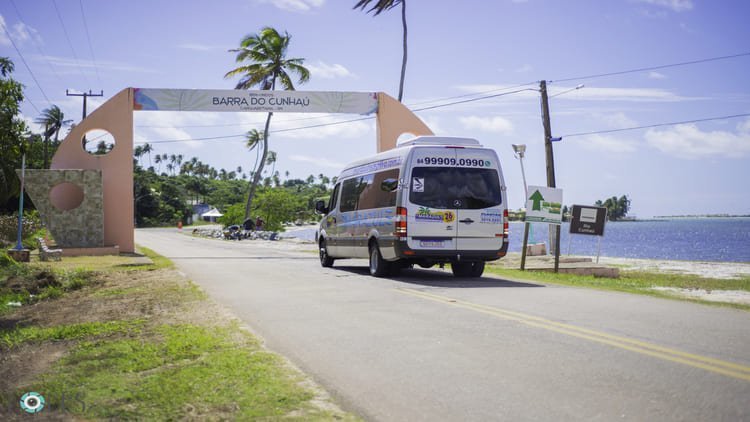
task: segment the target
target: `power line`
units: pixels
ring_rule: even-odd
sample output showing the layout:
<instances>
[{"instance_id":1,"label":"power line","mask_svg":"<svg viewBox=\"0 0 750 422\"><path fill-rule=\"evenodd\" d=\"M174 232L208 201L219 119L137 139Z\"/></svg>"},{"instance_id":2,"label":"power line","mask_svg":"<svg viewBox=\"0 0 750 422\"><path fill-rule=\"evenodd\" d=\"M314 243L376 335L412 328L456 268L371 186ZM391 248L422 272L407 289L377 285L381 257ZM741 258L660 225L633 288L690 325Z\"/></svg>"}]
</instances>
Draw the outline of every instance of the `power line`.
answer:
<instances>
[{"instance_id":1,"label":"power line","mask_svg":"<svg viewBox=\"0 0 750 422\"><path fill-rule=\"evenodd\" d=\"M550 82L550 83L574 81L578 80L591 79L633 73L676 67L709 62L714 61L736 58L746 56L750 56L750 51L738 54L723 56L709 58L683 62L669 64L657 66L639 68L627 70L583 76L559 79Z\"/></svg>"},{"instance_id":2,"label":"power line","mask_svg":"<svg viewBox=\"0 0 750 422\"><path fill-rule=\"evenodd\" d=\"M715 117L701 118L697 119L673 122L669 122L633 127L614 129L597 131L576 133L561 136L563 138L601 134L635 130L659 127L702 122L709 121L730 119L750 116L750 113L745 113L743 114L739 114Z\"/></svg>"},{"instance_id":3,"label":"power line","mask_svg":"<svg viewBox=\"0 0 750 422\"><path fill-rule=\"evenodd\" d=\"M62 79L55 69L55 68L50 61L47 55L44 51L40 43L36 42L31 42L37 49L42 57L48 65L50 69L58 81L62 82ZM14 0L11 0L11 3L18 17L20 22L27 28L32 28L26 24L20 12L20 11L16 5Z\"/></svg>"},{"instance_id":4,"label":"power line","mask_svg":"<svg viewBox=\"0 0 750 422\"><path fill-rule=\"evenodd\" d=\"M86 18L83 7L82 0L79 0L79 4L86 36L87 41L94 66L95 73L100 86L103 86L98 69L98 67L94 53L91 41L90 33L88 27Z\"/></svg>"},{"instance_id":5,"label":"power line","mask_svg":"<svg viewBox=\"0 0 750 422\"><path fill-rule=\"evenodd\" d=\"M670 64L599 74L562 79L558 79L554 82L564 82L584 79L588 79L661 69L728 59L746 56L750 56L750 52L723 56ZM525 88L496 94L488 95L426 107L412 109L413 112L423 111L504 96L529 90L538 91L532 88ZM566 135L568 137L613 132L679 124L723 119L721 118L709 118L673 123L664 123L641 127L627 128ZM374 117L366 117L336 122L313 125L277 130L269 133L286 132L314 128L336 125L371 119ZM244 136L244 134L202 138L181 139L158 141L149 141L153 143L166 143L211 140L228 139ZM531 82L504 88L499 88L481 92L484 93L493 92L536 84L538 82ZM474 93L444 98L448 99L461 98L468 96L475 95L482 93ZM730 116L725 118L739 117L746 116L741 114ZM427 103L438 101L438 100L423 102ZM313 119L322 117L313 117Z\"/></svg>"},{"instance_id":6,"label":"power line","mask_svg":"<svg viewBox=\"0 0 750 422\"><path fill-rule=\"evenodd\" d=\"M12 44L35 83L47 102L50 104L52 104L36 78L36 77L31 69L17 46L8 30L6 25L2 25L5 32L8 38ZM36 110L39 115L41 112L37 106L29 99L25 98L32 106Z\"/></svg>"},{"instance_id":7,"label":"power line","mask_svg":"<svg viewBox=\"0 0 750 422\"><path fill-rule=\"evenodd\" d=\"M82 67L79 60L67 31L63 20L61 14L57 5L56 0L53 0L53 5L62 28L66 39L69 46L73 55L75 61L77 65L89 88L91 88L91 84Z\"/></svg>"}]
</instances>

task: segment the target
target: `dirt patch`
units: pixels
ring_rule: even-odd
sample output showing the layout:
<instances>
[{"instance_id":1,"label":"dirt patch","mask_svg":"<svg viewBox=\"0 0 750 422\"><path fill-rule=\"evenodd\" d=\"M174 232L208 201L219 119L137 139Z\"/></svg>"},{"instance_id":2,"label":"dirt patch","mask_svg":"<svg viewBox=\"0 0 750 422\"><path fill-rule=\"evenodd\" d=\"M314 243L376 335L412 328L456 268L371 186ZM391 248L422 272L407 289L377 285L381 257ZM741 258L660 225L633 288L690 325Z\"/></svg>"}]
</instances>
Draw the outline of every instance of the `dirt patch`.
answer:
<instances>
[{"instance_id":1,"label":"dirt patch","mask_svg":"<svg viewBox=\"0 0 750 422\"><path fill-rule=\"evenodd\" d=\"M44 289L50 287L59 287L62 285L53 272L47 270L43 270L30 278L28 277L12 276L6 281L7 288L16 293L28 292L30 294L37 295Z\"/></svg>"}]
</instances>

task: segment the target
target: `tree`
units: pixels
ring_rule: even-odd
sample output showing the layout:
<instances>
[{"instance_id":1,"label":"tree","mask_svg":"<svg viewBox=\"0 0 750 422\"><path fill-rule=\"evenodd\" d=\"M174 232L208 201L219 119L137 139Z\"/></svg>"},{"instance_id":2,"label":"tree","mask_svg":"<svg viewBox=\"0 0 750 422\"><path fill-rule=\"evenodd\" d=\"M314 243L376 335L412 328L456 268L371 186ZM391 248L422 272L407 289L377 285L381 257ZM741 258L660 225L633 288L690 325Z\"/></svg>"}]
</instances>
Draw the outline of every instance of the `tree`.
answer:
<instances>
[{"instance_id":1,"label":"tree","mask_svg":"<svg viewBox=\"0 0 750 422\"><path fill-rule=\"evenodd\" d=\"M291 37L286 31L282 35L275 28L265 27L257 34L250 34L241 39L240 48L229 51L237 53L236 58L237 63L249 62L238 67L226 73L225 78L240 76L240 80L236 85L235 89L249 89L257 86L262 90L276 90L277 80L285 90L295 90L291 75L295 75L300 83L306 83L309 79L309 70L303 66L304 58L285 58ZM254 194L261 176L262 167L267 157L269 132L270 123L273 113L268 113L265 124L263 135L263 151L259 165L252 180L245 210L245 219L249 218Z\"/></svg>"},{"instance_id":2,"label":"tree","mask_svg":"<svg viewBox=\"0 0 750 422\"><path fill-rule=\"evenodd\" d=\"M48 164L47 153L49 140L49 136L54 132L54 141L56 145L59 143L59 133L61 128L71 124L72 120L64 120L64 114L57 105L53 105L50 107L43 110L41 116L35 119L35 123L44 125L45 129L44 138L45 145L44 154L44 168L47 168Z\"/></svg>"},{"instance_id":3,"label":"tree","mask_svg":"<svg viewBox=\"0 0 750 422\"><path fill-rule=\"evenodd\" d=\"M144 143L144 144L142 147L142 153L144 154L148 154L149 162L149 166L151 166L151 153L153 150L152 146L148 143Z\"/></svg>"},{"instance_id":4,"label":"tree","mask_svg":"<svg viewBox=\"0 0 750 422\"><path fill-rule=\"evenodd\" d=\"M619 198L615 196L606 199L605 201L597 200L595 204L596 206L608 208L607 209L609 221L616 221L625 217L630 209L630 205L631 201L625 194Z\"/></svg>"},{"instance_id":5,"label":"tree","mask_svg":"<svg viewBox=\"0 0 750 422\"><path fill-rule=\"evenodd\" d=\"M0 158L0 196L0 208L5 208L12 198L17 198L20 191L20 183L14 170L21 167L21 146L24 139L24 134L27 128L24 122L20 117L20 104L23 100L23 85L15 80L10 76L14 70L13 62L4 57L0 57Z\"/></svg>"},{"instance_id":6,"label":"tree","mask_svg":"<svg viewBox=\"0 0 750 422\"><path fill-rule=\"evenodd\" d=\"M389 10L401 4L401 10L403 42L402 66L401 70L398 97L398 101L402 101L406 67L407 61L407 28L405 4L407 0L378 0L366 13L374 12L372 16L377 16L384 11ZM355 9L365 10L374 0L358 0L354 8Z\"/></svg>"}]
</instances>

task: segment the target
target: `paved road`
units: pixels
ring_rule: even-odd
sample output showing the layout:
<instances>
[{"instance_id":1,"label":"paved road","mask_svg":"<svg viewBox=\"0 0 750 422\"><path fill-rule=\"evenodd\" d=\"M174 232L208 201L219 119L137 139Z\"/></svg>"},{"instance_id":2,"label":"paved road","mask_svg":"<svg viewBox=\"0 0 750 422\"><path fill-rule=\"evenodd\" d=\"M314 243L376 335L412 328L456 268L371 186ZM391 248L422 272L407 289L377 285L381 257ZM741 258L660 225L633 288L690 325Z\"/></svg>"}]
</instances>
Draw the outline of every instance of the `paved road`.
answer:
<instances>
[{"instance_id":1,"label":"paved road","mask_svg":"<svg viewBox=\"0 0 750 422\"><path fill-rule=\"evenodd\" d=\"M459 280L439 270L413 270L393 279L374 279L367 274L364 260L338 261L332 269L321 268L315 254L280 249L280 242L247 241L229 242L180 235L173 229L138 229L135 241L172 259L178 267L220 303L228 307L265 339L269 348L283 354L326 387L346 407L372 421L596 420L750 420L750 312L619 293L524 283L488 278Z\"/></svg>"}]
</instances>

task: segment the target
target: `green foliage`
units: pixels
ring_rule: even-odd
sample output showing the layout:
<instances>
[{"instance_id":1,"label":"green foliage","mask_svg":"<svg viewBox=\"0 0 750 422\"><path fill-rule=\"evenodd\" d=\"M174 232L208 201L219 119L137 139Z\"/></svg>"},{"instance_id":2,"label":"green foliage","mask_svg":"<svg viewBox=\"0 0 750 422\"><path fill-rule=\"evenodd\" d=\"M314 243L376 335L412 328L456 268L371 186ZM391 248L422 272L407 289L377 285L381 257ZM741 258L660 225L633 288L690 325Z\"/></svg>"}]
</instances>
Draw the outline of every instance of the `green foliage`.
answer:
<instances>
[{"instance_id":1,"label":"green foliage","mask_svg":"<svg viewBox=\"0 0 750 422\"><path fill-rule=\"evenodd\" d=\"M595 206L606 207L608 211L608 216L610 221L615 221L624 218L627 214L630 209L631 200L625 195L624 195L619 198L615 196L606 199L605 201L597 200Z\"/></svg>"},{"instance_id":2,"label":"green foliage","mask_svg":"<svg viewBox=\"0 0 750 422\"><path fill-rule=\"evenodd\" d=\"M11 75L14 69L13 63L5 57L0 57L0 158L0 206L0 210L12 210L6 206L12 202L11 199L17 198L20 191L20 183L14 169L21 168L21 147L24 140L24 133L27 129L26 125L20 115L20 104L24 98L22 84L12 79Z\"/></svg>"},{"instance_id":3,"label":"green foliage","mask_svg":"<svg viewBox=\"0 0 750 422\"><path fill-rule=\"evenodd\" d=\"M3 250L0 250L0 270L4 268L13 267L19 265L13 258L8 255L5 249L1 249Z\"/></svg>"},{"instance_id":4,"label":"green foliage","mask_svg":"<svg viewBox=\"0 0 750 422\"><path fill-rule=\"evenodd\" d=\"M45 233L38 212L34 210L24 212L22 231L22 242L25 248L36 249L36 242L35 238L40 236L44 237ZM0 215L0 247L11 246L15 245L17 241L18 217L16 213L11 215Z\"/></svg>"},{"instance_id":5,"label":"green foliage","mask_svg":"<svg viewBox=\"0 0 750 422\"><path fill-rule=\"evenodd\" d=\"M300 208L300 199L287 190L281 189L268 189L261 192L257 195L254 203L253 212L255 214L261 215L264 221L264 230L275 231L280 231L283 227L283 223L294 220L296 210Z\"/></svg>"},{"instance_id":6,"label":"green foliage","mask_svg":"<svg viewBox=\"0 0 750 422\"><path fill-rule=\"evenodd\" d=\"M231 225L241 225L244 219L245 205L244 203L238 203L231 206L225 210L222 217L217 220L220 224L224 225L225 227Z\"/></svg>"}]
</instances>

